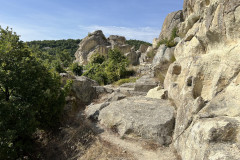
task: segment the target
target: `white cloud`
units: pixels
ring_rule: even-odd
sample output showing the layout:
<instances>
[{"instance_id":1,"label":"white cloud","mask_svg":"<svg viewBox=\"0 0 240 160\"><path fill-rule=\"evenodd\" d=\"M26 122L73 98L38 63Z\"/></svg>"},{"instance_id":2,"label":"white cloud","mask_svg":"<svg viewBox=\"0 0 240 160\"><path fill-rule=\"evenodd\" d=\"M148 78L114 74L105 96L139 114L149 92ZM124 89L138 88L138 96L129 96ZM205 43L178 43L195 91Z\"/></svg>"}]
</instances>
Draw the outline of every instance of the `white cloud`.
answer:
<instances>
[{"instance_id":1,"label":"white cloud","mask_svg":"<svg viewBox=\"0 0 240 160\"><path fill-rule=\"evenodd\" d=\"M142 40L150 42L155 38L158 37L159 33L160 33L160 29L156 28L149 27L145 27L133 28L126 27L110 26L106 26L95 25L91 26L79 26L79 28L88 32L92 32L96 30L102 30L103 32L106 36L113 35L119 35L124 36L128 39L133 39Z\"/></svg>"}]
</instances>

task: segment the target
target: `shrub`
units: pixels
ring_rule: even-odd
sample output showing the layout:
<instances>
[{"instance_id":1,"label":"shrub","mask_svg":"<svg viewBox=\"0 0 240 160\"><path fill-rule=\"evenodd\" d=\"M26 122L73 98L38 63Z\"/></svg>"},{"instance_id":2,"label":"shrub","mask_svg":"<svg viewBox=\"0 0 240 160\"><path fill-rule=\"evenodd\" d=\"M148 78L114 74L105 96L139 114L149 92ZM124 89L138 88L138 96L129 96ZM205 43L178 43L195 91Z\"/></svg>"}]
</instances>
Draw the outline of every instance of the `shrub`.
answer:
<instances>
[{"instance_id":1,"label":"shrub","mask_svg":"<svg viewBox=\"0 0 240 160\"><path fill-rule=\"evenodd\" d=\"M159 41L161 42L158 42L157 47L157 49L160 45L165 44L167 47L172 48L170 47L175 47L177 43L174 42L174 40L178 35L177 34L178 30L176 26L175 28L172 29L174 30L172 30L170 39L165 38Z\"/></svg>"},{"instance_id":2,"label":"shrub","mask_svg":"<svg viewBox=\"0 0 240 160\"><path fill-rule=\"evenodd\" d=\"M63 64L58 60L54 60L56 61L53 61L52 65L55 70L59 73L65 73L66 72L63 66Z\"/></svg>"},{"instance_id":3,"label":"shrub","mask_svg":"<svg viewBox=\"0 0 240 160\"><path fill-rule=\"evenodd\" d=\"M93 63L96 64L94 63L101 64L105 61L105 57L104 56L99 54L96 54L92 56L91 59L91 63Z\"/></svg>"},{"instance_id":4,"label":"shrub","mask_svg":"<svg viewBox=\"0 0 240 160\"><path fill-rule=\"evenodd\" d=\"M86 66L86 70L83 75L95 80L100 84L109 84L114 82L129 75L130 74L132 74L132 72L127 70L128 62L126 57L117 50L110 50L107 57L105 57L102 55L97 54L92 57L90 63Z\"/></svg>"},{"instance_id":5,"label":"shrub","mask_svg":"<svg viewBox=\"0 0 240 160\"><path fill-rule=\"evenodd\" d=\"M73 63L70 67L71 70L75 75L80 76L82 75L83 71L83 67L81 66L77 63Z\"/></svg>"},{"instance_id":6,"label":"shrub","mask_svg":"<svg viewBox=\"0 0 240 160\"><path fill-rule=\"evenodd\" d=\"M32 135L37 128L42 129L50 129L56 127L59 122L61 114L62 113L65 101L65 91L61 89L60 76L53 70L43 65L41 60L37 59L23 42L19 40L19 36L7 29L5 30L0 27L0 82L0 155L0 159L22 159L22 157L31 153L32 147Z\"/></svg>"}]
</instances>

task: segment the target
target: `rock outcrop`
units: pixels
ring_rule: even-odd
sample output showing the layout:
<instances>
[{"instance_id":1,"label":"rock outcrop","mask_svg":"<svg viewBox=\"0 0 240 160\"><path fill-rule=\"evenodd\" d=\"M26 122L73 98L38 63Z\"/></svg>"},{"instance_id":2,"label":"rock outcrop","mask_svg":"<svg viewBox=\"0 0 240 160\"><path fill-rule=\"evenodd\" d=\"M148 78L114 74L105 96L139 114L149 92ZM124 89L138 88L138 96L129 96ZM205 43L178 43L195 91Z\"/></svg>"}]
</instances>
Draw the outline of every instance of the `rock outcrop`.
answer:
<instances>
[{"instance_id":1,"label":"rock outcrop","mask_svg":"<svg viewBox=\"0 0 240 160\"><path fill-rule=\"evenodd\" d=\"M182 39L175 48L174 53L176 60L169 68L164 83L164 89L168 90L168 96L175 104L177 108L176 125L174 133L174 145L182 159L186 160L197 159L240 159L239 153L240 151L239 143L240 145L239 130L240 125L239 116L239 88L237 84L240 67L240 15L240 0L185 0L183 10L184 21L179 24L179 34Z\"/></svg>"},{"instance_id":2,"label":"rock outcrop","mask_svg":"<svg viewBox=\"0 0 240 160\"><path fill-rule=\"evenodd\" d=\"M145 52L147 46L143 45L141 46L139 51L135 51L134 47L128 44L126 44L126 40L124 36L111 35L107 38L106 38L101 30L94 31L96 32L91 33L80 42L79 47L75 54L76 60L74 61L84 65L87 64L90 60L91 56L97 53L101 54L102 55L107 55L109 50L112 49L116 49L120 51L120 52L128 57L130 64L134 65L138 65L139 63L139 58L141 55L141 53Z\"/></svg>"},{"instance_id":3,"label":"rock outcrop","mask_svg":"<svg viewBox=\"0 0 240 160\"><path fill-rule=\"evenodd\" d=\"M95 81L83 76L79 77L78 76L71 80L73 80L72 86L72 90L74 93L76 97L81 103L85 104L89 104L93 99L97 97L97 93L95 88L94 87L94 86L98 86L98 83Z\"/></svg>"},{"instance_id":4,"label":"rock outcrop","mask_svg":"<svg viewBox=\"0 0 240 160\"><path fill-rule=\"evenodd\" d=\"M106 47L108 44L108 42L106 38L101 30L98 30L92 33L91 33L80 42L79 47L75 54L76 60L78 62L82 64L86 64L89 60L91 56L92 55L97 52L101 54L105 54L107 53L107 49Z\"/></svg>"},{"instance_id":5,"label":"rock outcrop","mask_svg":"<svg viewBox=\"0 0 240 160\"><path fill-rule=\"evenodd\" d=\"M178 26L183 20L183 14L181 10L179 11L173 12L168 14L164 21L158 40L161 40L166 38L170 38L172 33L172 30L177 27L178 27Z\"/></svg>"},{"instance_id":6,"label":"rock outcrop","mask_svg":"<svg viewBox=\"0 0 240 160\"><path fill-rule=\"evenodd\" d=\"M112 129L118 133L122 136L133 135L138 136L145 139L154 140L160 144L167 145L171 143L171 139L172 133L174 126L174 114L175 110L168 101L164 100L160 100L142 97L133 97L114 102L104 108L100 111L99 116L100 123Z\"/></svg>"}]
</instances>

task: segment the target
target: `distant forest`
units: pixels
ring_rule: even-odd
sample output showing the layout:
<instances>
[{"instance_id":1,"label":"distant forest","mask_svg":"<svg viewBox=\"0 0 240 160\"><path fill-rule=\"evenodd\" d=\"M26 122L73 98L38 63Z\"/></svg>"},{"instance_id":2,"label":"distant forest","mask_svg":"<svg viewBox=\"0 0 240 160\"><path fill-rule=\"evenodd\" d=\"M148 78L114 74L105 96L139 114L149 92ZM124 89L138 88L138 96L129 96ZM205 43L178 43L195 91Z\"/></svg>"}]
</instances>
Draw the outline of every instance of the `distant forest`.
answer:
<instances>
[{"instance_id":1,"label":"distant forest","mask_svg":"<svg viewBox=\"0 0 240 160\"><path fill-rule=\"evenodd\" d=\"M75 39L77 40L72 39L68 39L66 40L49 40L37 41L33 41L27 42L28 46L31 48L36 48L36 47L41 51L47 52L51 55L56 55L57 53L58 52L66 50L69 54L70 52L71 57L74 57L74 55L77 49L78 49L78 44L82 41L79 39Z\"/></svg>"},{"instance_id":2,"label":"distant forest","mask_svg":"<svg viewBox=\"0 0 240 160\"><path fill-rule=\"evenodd\" d=\"M137 40L127 40L126 43L130 45L135 46L135 50L138 50L139 49L141 44L145 44L151 46L152 44L148 42Z\"/></svg>"},{"instance_id":3,"label":"distant forest","mask_svg":"<svg viewBox=\"0 0 240 160\"><path fill-rule=\"evenodd\" d=\"M51 55L57 55L57 53L62 51L64 50L70 53L71 57L74 57L74 55L77 49L78 49L78 45L81 41L81 39L69 39L65 40L49 40L37 41L33 41L27 42L27 43L30 48L38 48L40 52L41 51L48 52L50 56ZM144 41L136 40L127 40L126 43L130 45L135 46L135 49L138 50L141 44L146 44L150 46L152 44Z\"/></svg>"}]
</instances>

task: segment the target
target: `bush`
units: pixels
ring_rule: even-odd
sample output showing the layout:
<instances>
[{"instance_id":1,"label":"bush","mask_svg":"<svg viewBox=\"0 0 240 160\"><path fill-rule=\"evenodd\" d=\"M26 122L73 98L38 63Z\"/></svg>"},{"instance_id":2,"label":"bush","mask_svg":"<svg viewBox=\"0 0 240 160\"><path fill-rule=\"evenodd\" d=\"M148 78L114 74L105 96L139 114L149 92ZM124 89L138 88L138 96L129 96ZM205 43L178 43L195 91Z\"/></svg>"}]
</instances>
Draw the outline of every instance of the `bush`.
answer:
<instances>
[{"instance_id":1,"label":"bush","mask_svg":"<svg viewBox=\"0 0 240 160\"><path fill-rule=\"evenodd\" d=\"M86 66L86 70L83 75L95 80L100 84L102 85L105 84L109 84L119 80L120 79L125 77L132 73L132 72L127 70L128 63L127 58L123 55L117 50L110 50L107 56L107 57L97 54L92 57L90 63Z\"/></svg>"},{"instance_id":2,"label":"bush","mask_svg":"<svg viewBox=\"0 0 240 160\"><path fill-rule=\"evenodd\" d=\"M176 26L175 28L172 29L174 30L172 30L170 39L165 38L159 41L161 42L158 42L157 47L157 49L160 45L165 44L167 47L172 48L170 47L174 47L178 44L174 42L174 40L178 35L177 34L178 30Z\"/></svg>"},{"instance_id":3,"label":"bush","mask_svg":"<svg viewBox=\"0 0 240 160\"><path fill-rule=\"evenodd\" d=\"M63 65L60 61L56 60L54 61L53 61L52 65L55 70L59 73L66 73L65 69L64 69Z\"/></svg>"},{"instance_id":4,"label":"bush","mask_svg":"<svg viewBox=\"0 0 240 160\"><path fill-rule=\"evenodd\" d=\"M83 71L83 67L81 66L77 63L73 63L70 67L71 70L75 75L80 76L82 75Z\"/></svg>"},{"instance_id":5,"label":"bush","mask_svg":"<svg viewBox=\"0 0 240 160\"><path fill-rule=\"evenodd\" d=\"M61 113L62 113L65 101L65 91L61 88L60 77L54 70L50 70L44 65L43 65L41 60L37 59L23 42L19 40L19 36L15 33L8 29L5 30L0 27L0 83L0 155L0 159L19 159L30 154L32 150L32 135L37 128L42 129L51 129L56 127L60 120Z\"/></svg>"}]
</instances>

